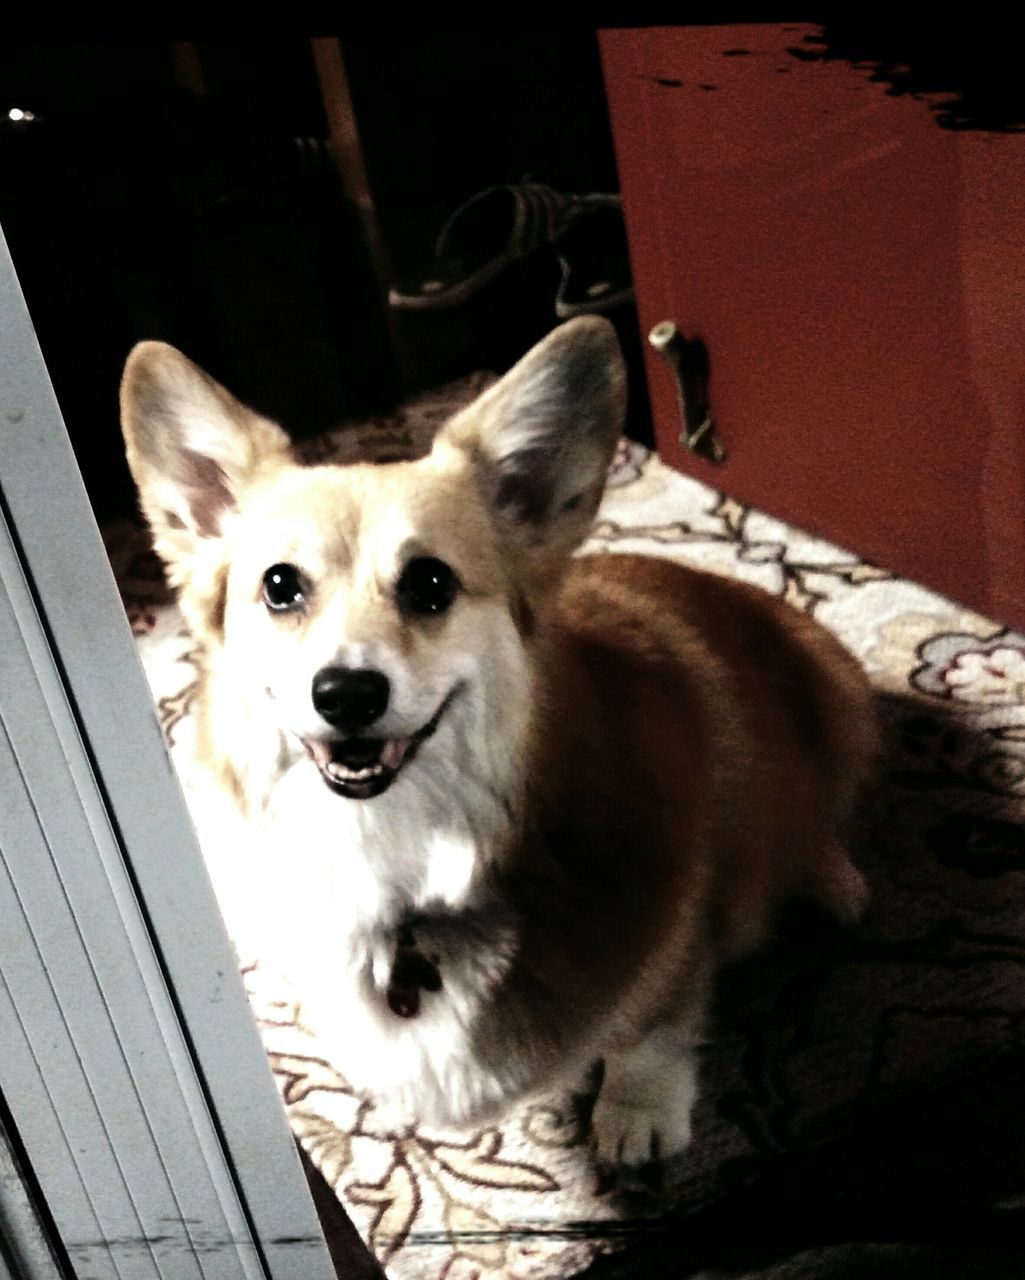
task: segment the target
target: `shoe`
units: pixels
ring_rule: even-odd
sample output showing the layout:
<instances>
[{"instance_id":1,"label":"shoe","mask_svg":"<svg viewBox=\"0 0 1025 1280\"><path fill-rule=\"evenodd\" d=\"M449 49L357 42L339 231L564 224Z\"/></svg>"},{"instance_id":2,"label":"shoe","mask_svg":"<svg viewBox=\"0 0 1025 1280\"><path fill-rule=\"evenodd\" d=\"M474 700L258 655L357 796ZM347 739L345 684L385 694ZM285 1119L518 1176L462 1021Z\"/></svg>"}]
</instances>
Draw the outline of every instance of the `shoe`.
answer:
<instances>
[{"instance_id":1,"label":"shoe","mask_svg":"<svg viewBox=\"0 0 1025 1280\"><path fill-rule=\"evenodd\" d=\"M583 314L608 311L634 297L628 247L620 198L612 194L587 197L589 203L574 216L555 243L562 274L555 301L555 312L560 319L567 319Z\"/></svg>"},{"instance_id":2,"label":"shoe","mask_svg":"<svg viewBox=\"0 0 1025 1280\"><path fill-rule=\"evenodd\" d=\"M391 286L388 301L393 308L414 310L455 306L468 300L512 264L539 251L550 248L594 197L566 195L542 184L526 183L488 188L464 203L449 217L439 235L434 258L426 267Z\"/></svg>"}]
</instances>

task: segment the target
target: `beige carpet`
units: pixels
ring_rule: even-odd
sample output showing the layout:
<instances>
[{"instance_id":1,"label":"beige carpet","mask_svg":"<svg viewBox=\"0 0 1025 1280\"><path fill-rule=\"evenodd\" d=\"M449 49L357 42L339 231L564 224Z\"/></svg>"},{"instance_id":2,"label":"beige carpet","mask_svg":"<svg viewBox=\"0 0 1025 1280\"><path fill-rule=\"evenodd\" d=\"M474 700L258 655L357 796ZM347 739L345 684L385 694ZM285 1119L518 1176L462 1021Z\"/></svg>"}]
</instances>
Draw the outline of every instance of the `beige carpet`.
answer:
<instances>
[{"instance_id":1,"label":"beige carpet","mask_svg":"<svg viewBox=\"0 0 1025 1280\"><path fill-rule=\"evenodd\" d=\"M512 1115L504 1125L465 1133L395 1127L372 1099L355 1095L296 1019L294 992L254 954L240 955L247 987L294 1130L392 1277L458 1280L571 1276L639 1230L639 1222L664 1208L699 1209L771 1172L774 1163L846 1133L896 1100L961 1079L1025 1041L1025 637L672 472L639 446L623 442L587 553L638 551L671 557L758 584L815 615L841 637L872 673L888 726L888 773L866 810L860 858L874 890L871 912L854 935L794 936L726 975L707 1048L694 1144L679 1177L662 1198L626 1198L599 1183L588 1160L585 1113L578 1100L558 1098ZM173 759L183 766L190 750L191 643L140 532L120 527L107 530L109 547ZM309 457L370 455L380 460L417 453L454 406L485 385L483 375L418 401L394 418L337 433L306 448Z\"/></svg>"}]
</instances>

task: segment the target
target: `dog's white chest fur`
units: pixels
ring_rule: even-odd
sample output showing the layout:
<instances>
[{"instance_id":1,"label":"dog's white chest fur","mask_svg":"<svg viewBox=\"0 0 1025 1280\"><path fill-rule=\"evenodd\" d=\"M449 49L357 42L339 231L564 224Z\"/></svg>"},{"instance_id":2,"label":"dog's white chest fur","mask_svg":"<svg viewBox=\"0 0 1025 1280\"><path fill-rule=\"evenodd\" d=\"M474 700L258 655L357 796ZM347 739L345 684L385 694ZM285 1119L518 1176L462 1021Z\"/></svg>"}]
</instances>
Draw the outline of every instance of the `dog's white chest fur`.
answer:
<instances>
[{"instance_id":1,"label":"dog's white chest fur","mask_svg":"<svg viewBox=\"0 0 1025 1280\"><path fill-rule=\"evenodd\" d=\"M201 777L190 783L190 797L211 873L243 964L252 959L289 981L300 1000L300 1017L350 1084L388 1099L408 1113L453 1123L496 1107L509 1090L509 1078L496 1079L483 1070L472 1048L472 1030L479 1011L505 972L516 948L515 925L489 891L490 869L508 836L512 809L505 794L499 803L492 778L477 777L445 737L460 738L461 716L439 732L441 750L432 754L442 771L416 768L377 801L347 801L329 793L312 765L300 757L280 774L261 814L247 820ZM439 972L440 990L419 992L416 1016L400 1017L388 1001L401 933L412 930L417 952Z\"/></svg>"}]
</instances>

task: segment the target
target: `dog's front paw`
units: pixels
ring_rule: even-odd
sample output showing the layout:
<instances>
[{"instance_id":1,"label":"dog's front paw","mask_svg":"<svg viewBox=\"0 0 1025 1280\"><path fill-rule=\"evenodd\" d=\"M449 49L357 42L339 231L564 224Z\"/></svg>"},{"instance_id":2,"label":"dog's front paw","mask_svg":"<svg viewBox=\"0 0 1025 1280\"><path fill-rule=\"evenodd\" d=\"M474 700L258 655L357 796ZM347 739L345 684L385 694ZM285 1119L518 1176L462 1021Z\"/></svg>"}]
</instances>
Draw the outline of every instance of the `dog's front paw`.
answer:
<instances>
[{"instance_id":1,"label":"dog's front paw","mask_svg":"<svg viewBox=\"0 0 1025 1280\"><path fill-rule=\"evenodd\" d=\"M638 1167L656 1161L664 1161L683 1151L691 1140L690 1110L682 1113L659 1102L645 1105L599 1095L592 1118L592 1128L597 1160L604 1166L627 1166Z\"/></svg>"},{"instance_id":2,"label":"dog's front paw","mask_svg":"<svg viewBox=\"0 0 1025 1280\"><path fill-rule=\"evenodd\" d=\"M656 1048L648 1041L632 1053L609 1055L606 1059L604 1080L592 1114L592 1134L598 1161L605 1166L640 1166L656 1161L666 1161L681 1153L689 1144L691 1136L691 1114L697 1094L696 1071L692 1051L680 1048L670 1059L661 1045Z\"/></svg>"}]
</instances>

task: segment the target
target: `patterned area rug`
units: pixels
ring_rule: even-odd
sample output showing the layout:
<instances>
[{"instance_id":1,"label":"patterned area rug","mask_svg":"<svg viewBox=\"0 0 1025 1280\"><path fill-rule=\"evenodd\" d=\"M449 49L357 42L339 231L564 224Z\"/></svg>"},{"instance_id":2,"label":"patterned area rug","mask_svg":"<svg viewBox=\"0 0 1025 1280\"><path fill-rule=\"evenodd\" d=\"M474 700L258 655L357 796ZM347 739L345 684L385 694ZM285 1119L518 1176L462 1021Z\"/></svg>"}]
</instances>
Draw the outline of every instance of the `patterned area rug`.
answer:
<instances>
[{"instance_id":1,"label":"patterned area rug","mask_svg":"<svg viewBox=\"0 0 1025 1280\"><path fill-rule=\"evenodd\" d=\"M886 773L865 808L859 858L873 889L867 920L851 934L795 926L774 945L724 976L704 1062L693 1149L662 1194L626 1194L597 1180L588 1158L586 1103L562 1096L513 1114L503 1126L459 1133L396 1126L372 1098L356 1096L297 1019L295 994L258 954L239 954L249 994L294 1131L390 1274L399 1279L488 1280L574 1276L670 1206L680 1213L702 1208L771 1174L774 1164L842 1137L902 1098L948 1087L1025 1044L1025 637L667 469L642 447L623 441L586 553L637 551L666 556L755 583L815 615L842 638L872 674L888 729ZM187 783L191 739L192 644L142 533L126 525L106 530L108 546L173 759ZM413 403L394 418L334 433L303 448L307 458L386 460L422 452L440 421L487 384L483 374Z\"/></svg>"}]
</instances>

